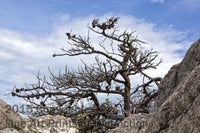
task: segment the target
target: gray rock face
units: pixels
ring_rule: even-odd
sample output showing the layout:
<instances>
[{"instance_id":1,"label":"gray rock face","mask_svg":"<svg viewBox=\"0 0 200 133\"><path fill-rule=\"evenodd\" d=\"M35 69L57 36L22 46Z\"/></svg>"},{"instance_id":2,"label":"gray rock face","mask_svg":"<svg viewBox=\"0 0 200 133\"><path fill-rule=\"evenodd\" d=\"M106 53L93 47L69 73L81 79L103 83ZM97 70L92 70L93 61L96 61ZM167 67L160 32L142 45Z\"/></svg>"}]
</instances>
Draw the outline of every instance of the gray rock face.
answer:
<instances>
[{"instance_id":1,"label":"gray rock face","mask_svg":"<svg viewBox=\"0 0 200 133\"><path fill-rule=\"evenodd\" d=\"M9 119L15 121L22 121L22 117L17 113L16 113L12 110L11 110L9 105L2 100L0 98L0 130L1 130L6 127L6 121ZM20 126L18 125L15 126L16 129L20 129Z\"/></svg>"},{"instance_id":2,"label":"gray rock face","mask_svg":"<svg viewBox=\"0 0 200 133\"><path fill-rule=\"evenodd\" d=\"M118 127L110 131L110 133L113 133L118 131L122 132L135 133L199 133L200 131L200 39L191 46L181 63L174 65L162 81L159 87L159 92L158 96L156 100L155 108L153 112L145 116L136 114L137 115L132 115L125 119L122 123L129 123L128 126ZM145 124L138 126L132 127L131 124L138 121L143 121L146 125ZM135 122L132 122L128 119L131 119Z\"/></svg>"},{"instance_id":3,"label":"gray rock face","mask_svg":"<svg viewBox=\"0 0 200 133\"><path fill-rule=\"evenodd\" d=\"M200 38L199 40L192 44L192 45L188 51L187 52L184 58L181 62L182 63L177 64L172 67L168 73L164 78L159 88L159 94L156 101L156 105L157 107L161 106L161 105L167 98L168 97L172 94L175 89L177 85L182 84L182 83L187 76L192 70L199 65L200 65Z\"/></svg>"},{"instance_id":4,"label":"gray rock face","mask_svg":"<svg viewBox=\"0 0 200 133\"><path fill-rule=\"evenodd\" d=\"M72 123L71 119L61 116L53 116L49 115L41 117L27 118L23 119L17 112L8 110L9 107L7 103L0 99L0 133L78 133L78 129L76 129L78 126Z\"/></svg>"},{"instance_id":5,"label":"gray rock face","mask_svg":"<svg viewBox=\"0 0 200 133\"><path fill-rule=\"evenodd\" d=\"M39 117L24 119L24 120L26 123L24 130L25 132L38 133L78 133L78 130L76 129L78 126L74 124L73 123L70 118L68 118L61 116L54 116L49 115L45 116Z\"/></svg>"}]
</instances>

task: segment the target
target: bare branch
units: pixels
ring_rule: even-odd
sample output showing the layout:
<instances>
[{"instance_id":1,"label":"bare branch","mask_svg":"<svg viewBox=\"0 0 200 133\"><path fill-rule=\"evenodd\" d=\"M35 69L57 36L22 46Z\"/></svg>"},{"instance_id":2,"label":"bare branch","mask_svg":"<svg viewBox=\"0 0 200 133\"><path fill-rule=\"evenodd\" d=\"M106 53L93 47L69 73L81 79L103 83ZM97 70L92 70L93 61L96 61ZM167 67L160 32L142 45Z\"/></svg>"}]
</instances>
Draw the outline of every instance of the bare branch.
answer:
<instances>
[{"instance_id":1,"label":"bare branch","mask_svg":"<svg viewBox=\"0 0 200 133\"><path fill-rule=\"evenodd\" d=\"M159 53L151 49L145 49L146 43L135 36L135 31L128 32L128 30L121 32L117 26L116 27L119 18L111 17L104 22L100 23L98 19L93 20L92 24L88 26L88 35L85 37L71 33L71 32L65 34L69 40L68 45L69 45L68 49L62 48L60 54L54 54L53 57L62 56L95 55L95 62L92 64L85 63L82 59L81 61L83 65L76 70L66 67L65 72L56 74L49 70L50 76L48 81L46 77L42 77L39 72L37 77L38 83L20 88L14 87L15 91L11 92L11 96L16 96L25 100L30 103L33 108L43 108L43 109L54 106L62 107L58 110L50 110L46 112L38 112L37 116L46 114L57 115L57 114L72 118L73 120L77 120L81 123L85 121L89 121L94 124L98 120L102 120L112 122L120 122L131 113L149 113L154 99L158 94L155 88L159 85L161 78L159 77L152 77L144 72L149 69L155 69L161 62L161 60L156 62ZM104 126L106 130L115 127L111 126L97 124L96 127L91 125L80 130L83 132L94 131L102 132L100 127ZM90 38L90 31L102 38L102 41L94 45ZM139 74L142 76L143 80L139 85L131 76ZM110 102L109 97L111 94L122 99L115 99L115 102ZM107 94L108 99L105 102L98 96L102 94ZM78 106L77 110L71 110L74 106ZM87 104L80 104L83 100ZM99 49L95 46L100 46L100 49ZM66 110L70 109L70 111Z\"/></svg>"}]
</instances>

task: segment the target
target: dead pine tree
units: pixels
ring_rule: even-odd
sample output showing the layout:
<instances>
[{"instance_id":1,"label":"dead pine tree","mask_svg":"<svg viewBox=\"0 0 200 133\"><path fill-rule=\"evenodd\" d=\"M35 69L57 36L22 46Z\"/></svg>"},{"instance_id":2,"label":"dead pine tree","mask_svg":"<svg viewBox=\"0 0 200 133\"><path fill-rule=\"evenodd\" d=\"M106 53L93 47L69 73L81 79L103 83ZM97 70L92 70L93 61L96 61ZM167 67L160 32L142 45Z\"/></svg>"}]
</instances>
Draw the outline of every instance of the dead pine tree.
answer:
<instances>
[{"instance_id":1,"label":"dead pine tree","mask_svg":"<svg viewBox=\"0 0 200 133\"><path fill-rule=\"evenodd\" d=\"M68 49L61 48L61 54L53 54L53 57L62 56L94 55L96 61L92 64L89 64L82 61L83 65L76 70L66 67L65 72L61 73L55 74L50 71L50 78L48 79L39 75L37 76L38 82L34 84L20 88L16 88L11 94L18 97L23 98L35 109L42 109L47 108L46 111L38 111L34 112L38 116L49 114L53 115L57 115L57 114L69 117L74 121L78 122L80 131L85 132L93 131L100 132L104 132L115 127L113 123L117 123L121 121L132 113L140 113L144 114L149 112L152 106L153 101L157 94L156 86L160 84L161 78L159 77L152 77L146 73L146 70L151 69L155 69L161 62L161 60L157 61L156 60L158 56L158 52L151 49L145 49L146 43L138 39L135 35L135 31L120 31L118 27L116 26L119 18L112 17L104 20L106 22L101 22L97 19L93 20L92 24L88 26L88 30L99 36L102 40L97 44L91 41L90 35L88 31L88 36L84 37L80 35L69 33L65 33L69 40L68 44L72 47ZM107 94L107 99L103 102L97 95ZM137 74L142 78L141 82L136 83L135 78ZM119 97L114 100L108 98L112 95ZM84 122L89 122L88 126L80 126ZM60 108L51 110L47 107L56 107L57 106ZM113 124L105 124L105 122L109 122ZM72 110L75 106L76 108Z\"/></svg>"}]
</instances>

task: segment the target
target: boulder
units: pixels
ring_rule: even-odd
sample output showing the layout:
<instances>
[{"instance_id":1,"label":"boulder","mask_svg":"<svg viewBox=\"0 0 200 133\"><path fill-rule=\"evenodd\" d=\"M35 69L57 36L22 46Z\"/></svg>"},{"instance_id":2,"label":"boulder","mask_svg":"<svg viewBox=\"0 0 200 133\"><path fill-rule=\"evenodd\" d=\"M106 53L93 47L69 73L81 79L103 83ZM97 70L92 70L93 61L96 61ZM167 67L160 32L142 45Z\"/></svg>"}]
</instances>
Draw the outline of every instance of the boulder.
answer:
<instances>
[{"instance_id":1,"label":"boulder","mask_svg":"<svg viewBox=\"0 0 200 133\"><path fill-rule=\"evenodd\" d=\"M78 133L78 126L73 123L70 118L68 118L61 116L54 116L48 115L40 117L24 118L24 119L10 106L2 100L0 98L0 133Z\"/></svg>"},{"instance_id":2,"label":"boulder","mask_svg":"<svg viewBox=\"0 0 200 133\"><path fill-rule=\"evenodd\" d=\"M67 117L56 115L58 116L47 115L45 116L37 117L24 119L24 120L26 123L24 130L27 132L34 133L78 133L78 126L73 123L70 118L65 118Z\"/></svg>"},{"instance_id":3,"label":"boulder","mask_svg":"<svg viewBox=\"0 0 200 133\"><path fill-rule=\"evenodd\" d=\"M0 130L1 130L7 127L6 123L7 123L8 120L13 120L13 122L15 122L22 121L22 117L16 112L12 109L14 108L11 108L11 106L7 104L7 103L0 99ZM14 127L16 129L20 129L20 127L17 123Z\"/></svg>"}]
</instances>

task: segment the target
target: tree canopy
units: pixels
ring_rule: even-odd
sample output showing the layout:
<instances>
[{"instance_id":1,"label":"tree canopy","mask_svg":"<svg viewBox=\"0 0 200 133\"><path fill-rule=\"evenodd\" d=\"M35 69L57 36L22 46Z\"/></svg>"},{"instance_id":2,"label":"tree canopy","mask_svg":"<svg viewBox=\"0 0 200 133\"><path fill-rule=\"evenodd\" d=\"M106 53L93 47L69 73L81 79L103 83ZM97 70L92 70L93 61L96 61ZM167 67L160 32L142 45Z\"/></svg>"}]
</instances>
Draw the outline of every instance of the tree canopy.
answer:
<instances>
[{"instance_id":1,"label":"tree canopy","mask_svg":"<svg viewBox=\"0 0 200 133\"><path fill-rule=\"evenodd\" d=\"M23 98L34 108L63 107L58 110L55 109L44 112L36 112L37 116L49 114L54 115L62 115L66 117L70 117L73 121L78 121L80 125L84 121L88 121L93 124L86 126L79 129L84 132L89 131L101 131L113 128L117 125L107 125L97 121L101 120L102 121L113 122L118 123L131 114L136 113L143 113L141 114L149 113L153 103L153 100L157 95L156 85L160 85L161 77L152 77L146 73L146 70L155 69L161 62L161 60L157 61L158 53L159 52L143 47L148 44L137 38L134 31L125 30L121 32L117 24L119 18L111 17L102 22L98 19L94 19L90 26L88 24L88 35L84 37L80 35L71 33L65 33L69 40L68 45L72 47L66 49L62 47L60 54L53 54L53 57L62 56L94 55L95 61L91 65L82 61L82 65L76 70L66 66L65 71L66 72L55 74L50 71L50 78L42 77L39 75L37 76L38 82L29 86L26 86L22 88L15 88L11 95ZM91 41L90 34L91 31L100 37L101 41L97 43ZM107 94L106 100L102 101L97 95ZM140 82L136 82L135 75L139 75L143 78ZM113 100L109 99L110 94L121 98ZM74 108L73 107L77 108L69 111L66 110Z\"/></svg>"}]
</instances>

